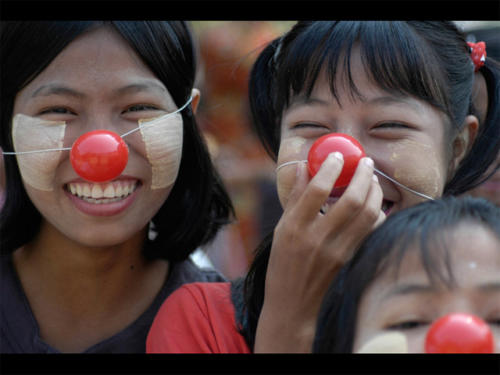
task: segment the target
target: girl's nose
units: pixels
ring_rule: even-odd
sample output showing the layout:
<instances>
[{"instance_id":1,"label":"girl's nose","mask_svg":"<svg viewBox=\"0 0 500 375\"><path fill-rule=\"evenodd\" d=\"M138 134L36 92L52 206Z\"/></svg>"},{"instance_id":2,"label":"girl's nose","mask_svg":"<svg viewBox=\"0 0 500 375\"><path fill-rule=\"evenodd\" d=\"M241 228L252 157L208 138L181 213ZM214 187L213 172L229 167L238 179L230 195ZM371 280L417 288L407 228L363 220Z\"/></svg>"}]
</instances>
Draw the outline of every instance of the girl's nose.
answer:
<instances>
[{"instance_id":1,"label":"girl's nose","mask_svg":"<svg viewBox=\"0 0 500 375\"><path fill-rule=\"evenodd\" d=\"M104 182L112 180L119 176L126 167L128 160L128 147L122 138L117 134L109 130L93 130L82 135L73 143L70 153L70 161L76 173L84 179L93 182Z\"/></svg>"},{"instance_id":2,"label":"girl's nose","mask_svg":"<svg viewBox=\"0 0 500 375\"><path fill-rule=\"evenodd\" d=\"M463 313L453 313L444 316L434 322L431 326L426 336L425 349L425 353L493 353L495 348L493 335L490 328L487 323L475 315Z\"/></svg>"}]
</instances>

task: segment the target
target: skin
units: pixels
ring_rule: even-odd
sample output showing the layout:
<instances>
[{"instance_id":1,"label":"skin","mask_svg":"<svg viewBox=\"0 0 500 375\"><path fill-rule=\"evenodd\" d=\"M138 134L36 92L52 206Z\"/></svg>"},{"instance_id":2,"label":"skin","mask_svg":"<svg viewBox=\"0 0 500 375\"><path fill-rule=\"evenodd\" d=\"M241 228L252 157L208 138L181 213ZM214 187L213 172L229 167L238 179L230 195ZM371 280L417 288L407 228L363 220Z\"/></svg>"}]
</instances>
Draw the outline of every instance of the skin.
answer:
<instances>
[{"instance_id":1,"label":"skin","mask_svg":"<svg viewBox=\"0 0 500 375\"><path fill-rule=\"evenodd\" d=\"M41 191L24 184L30 199L43 216L41 228L35 240L14 252L14 264L40 329L41 338L50 345L64 352L78 352L122 330L140 316L150 305L166 279L168 271L168 262L162 260L146 261L141 253L149 222L167 198L171 188L151 190L151 167L147 161L146 150L138 134L126 138L129 148L129 161L122 175L140 181L134 201L122 212L109 216L97 216L81 212L68 197L64 187L70 182L81 181L71 166L68 153L64 154L56 169L53 191ZM170 94L163 84L146 66L122 38L109 29L98 28L80 36L67 46L43 72L18 93L15 99L14 114L21 113L47 120L66 121L67 127L64 143L69 146L80 134L102 127L120 133L135 128L139 119L156 117L176 109ZM75 92L49 90L47 85L62 86ZM194 90L193 108L197 106L199 93ZM122 90L127 85L144 85L137 89Z\"/></svg>"},{"instance_id":2,"label":"skin","mask_svg":"<svg viewBox=\"0 0 500 375\"><path fill-rule=\"evenodd\" d=\"M326 289L337 272L351 257L362 239L385 219L381 201L389 202L387 215L418 203L423 200L384 179L374 177L373 166L361 161L349 186L340 198L328 198L342 167L342 161L332 156L324 162L314 178L310 179L305 163L290 164L277 171L277 189L284 213L276 228L266 278L266 292L256 334L255 352L310 352L319 308ZM352 58L352 76L363 98L354 100L338 80L339 104L332 96L324 73L320 74L309 101L299 97L292 98L292 103L282 114L280 146L277 165L290 161L306 160L310 147L317 138L331 132L346 133L358 139L377 168L393 177L397 172L400 182L413 189L432 196L441 196L445 184L465 154L468 145L474 138L477 120L474 116L467 117L463 131L455 140L447 138L446 116L426 103L409 97L395 97L381 90L369 80L363 69L358 49L354 48ZM328 207L325 215L319 212L326 202Z\"/></svg>"},{"instance_id":3,"label":"skin","mask_svg":"<svg viewBox=\"0 0 500 375\"><path fill-rule=\"evenodd\" d=\"M449 288L442 284L432 285L421 262L418 248L414 245L409 249L402 262L398 278L395 278L394 269L389 267L367 288L360 301L354 345L354 351L358 350L362 345L379 334L398 331L406 335L409 353L423 353L426 334L432 322L447 314L458 312L473 314L489 323L496 342L495 352L500 353L500 251L500 240L490 230L476 224L470 225L464 223L452 231L447 247L451 254L453 275L456 279L456 286ZM476 249L472 253L471 248Z\"/></svg>"}]
</instances>

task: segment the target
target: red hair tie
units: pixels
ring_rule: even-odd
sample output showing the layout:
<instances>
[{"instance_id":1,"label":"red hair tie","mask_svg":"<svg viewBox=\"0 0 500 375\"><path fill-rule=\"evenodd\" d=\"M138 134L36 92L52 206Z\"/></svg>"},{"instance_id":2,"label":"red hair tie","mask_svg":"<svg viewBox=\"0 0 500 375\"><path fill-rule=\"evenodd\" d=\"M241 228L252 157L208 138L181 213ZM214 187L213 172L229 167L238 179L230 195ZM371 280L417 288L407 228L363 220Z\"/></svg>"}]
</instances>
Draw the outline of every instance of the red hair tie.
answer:
<instances>
[{"instance_id":1,"label":"red hair tie","mask_svg":"<svg viewBox=\"0 0 500 375\"><path fill-rule=\"evenodd\" d=\"M486 46L485 42L481 41L481 42L474 43L470 42L467 43L471 49L470 54L471 52L471 58L474 64L475 68L474 72L476 72L484 65L486 57Z\"/></svg>"}]
</instances>

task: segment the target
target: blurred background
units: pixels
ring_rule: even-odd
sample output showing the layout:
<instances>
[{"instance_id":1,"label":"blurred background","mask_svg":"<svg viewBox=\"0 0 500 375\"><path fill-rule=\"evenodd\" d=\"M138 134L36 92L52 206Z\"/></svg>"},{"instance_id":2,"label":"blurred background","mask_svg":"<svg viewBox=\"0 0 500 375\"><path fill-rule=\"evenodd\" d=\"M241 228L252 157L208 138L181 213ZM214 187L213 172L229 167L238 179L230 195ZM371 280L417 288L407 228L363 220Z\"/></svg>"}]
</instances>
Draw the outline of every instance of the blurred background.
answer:
<instances>
[{"instance_id":1,"label":"blurred background","mask_svg":"<svg viewBox=\"0 0 500 375\"><path fill-rule=\"evenodd\" d=\"M275 164L269 157L252 131L247 97L248 77L252 65L260 52L270 41L288 31L295 22L291 21L198 21L190 23L198 40L200 63L196 86L201 90L201 99L196 115L198 124L204 135L214 162L225 183L233 202L236 214L236 221L221 231L212 244L204 248L205 254L198 252L195 258L199 263L213 266L231 279L243 275L252 259L254 250L262 238L272 230L282 211L277 196L275 185Z\"/></svg>"}]
</instances>

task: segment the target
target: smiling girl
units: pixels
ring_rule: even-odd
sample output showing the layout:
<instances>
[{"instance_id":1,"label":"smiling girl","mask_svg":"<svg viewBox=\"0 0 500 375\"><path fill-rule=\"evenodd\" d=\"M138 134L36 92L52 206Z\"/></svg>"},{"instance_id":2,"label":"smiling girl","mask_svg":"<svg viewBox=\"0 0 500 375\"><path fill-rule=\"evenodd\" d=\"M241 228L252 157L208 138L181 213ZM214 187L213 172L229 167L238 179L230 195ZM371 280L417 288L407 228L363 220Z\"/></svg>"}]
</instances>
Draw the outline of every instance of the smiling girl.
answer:
<instances>
[{"instance_id":1,"label":"smiling girl","mask_svg":"<svg viewBox=\"0 0 500 375\"><path fill-rule=\"evenodd\" d=\"M2 109L0 146L5 153L6 197L0 220L2 282L1 297L0 348L1 352L144 352L146 335L157 310L165 298L182 283L197 281L222 281L222 277L214 272L199 270L187 257L200 245L210 240L231 215L232 206L211 161L193 118L200 94L193 86L196 64L193 44L188 26L182 22L2 22L1 43L4 52L1 59ZM123 171L110 181L94 182L80 177L72 167L68 150L80 135L99 129L110 130L123 137L128 149L128 161Z\"/></svg>"},{"instance_id":2,"label":"smiling girl","mask_svg":"<svg viewBox=\"0 0 500 375\"><path fill-rule=\"evenodd\" d=\"M483 68L492 72L488 79L492 99L487 119L478 131L478 120L472 107L474 67L464 35L450 22L310 21L298 23L286 34L270 43L258 57L251 74L249 96L255 126L263 143L277 163L277 189L284 212L272 235L264 240L245 279L233 284L194 284L182 287L166 301L153 324L148 340L148 352L311 352L319 306L328 287L341 268L352 256L364 238L388 216L425 200L407 188L434 199L444 194L459 194L476 185L494 159L500 145L498 69L487 58ZM341 191L332 189L343 166L342 155L332 153L323 163L317 174L311 178L304 162L313 143L320 137L330 133L345 133L357 139L369 156L361 160L349 185ZM197 307L187 318L178 314L195 303ZM392 179L374 174L374 167Z\"/></svg>"}]
</instances>

